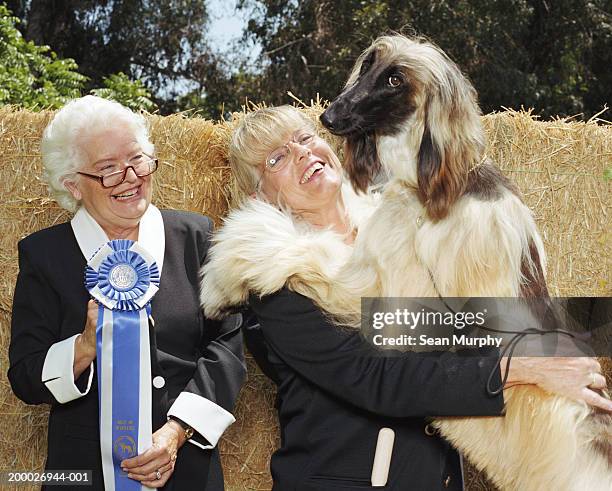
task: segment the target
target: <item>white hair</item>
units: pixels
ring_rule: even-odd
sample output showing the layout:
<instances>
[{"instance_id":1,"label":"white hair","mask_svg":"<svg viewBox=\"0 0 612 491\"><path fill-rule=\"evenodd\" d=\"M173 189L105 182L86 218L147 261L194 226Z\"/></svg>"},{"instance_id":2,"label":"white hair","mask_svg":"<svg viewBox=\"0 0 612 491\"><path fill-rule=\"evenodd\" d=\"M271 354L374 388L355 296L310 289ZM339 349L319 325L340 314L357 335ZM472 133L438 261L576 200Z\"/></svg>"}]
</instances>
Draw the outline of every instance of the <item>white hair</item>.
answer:
<instances>
[{"instance_id":1,"label":"white hair","mask_svg":"<svg viewBox=\"0 0 612 491\"><path fill-rule=\"evenodd\" d=\"M126 124L133 133L142 150L148 154L153 155L154 145L149 139L148 124L143 116L133 112L119 103L91 95L88 95L71 101L58 111L44 131L41 144L41 148L43 164L43 179L47 184L51 195L63 209L74 212L79 204L65 186L66 181L74 181L78 178L76 173L86 162L79 141L82 137L117 126L118 123Z\"/></svg>"}]
</instances>

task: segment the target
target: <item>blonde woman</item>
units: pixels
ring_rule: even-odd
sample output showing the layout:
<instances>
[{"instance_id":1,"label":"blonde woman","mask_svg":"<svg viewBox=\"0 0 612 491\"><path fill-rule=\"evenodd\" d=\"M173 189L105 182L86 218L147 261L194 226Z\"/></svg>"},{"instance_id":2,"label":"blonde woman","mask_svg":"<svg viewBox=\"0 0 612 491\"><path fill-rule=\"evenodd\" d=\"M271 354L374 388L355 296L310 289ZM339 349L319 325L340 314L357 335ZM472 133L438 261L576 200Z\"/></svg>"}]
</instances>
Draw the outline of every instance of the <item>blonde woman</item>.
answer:
<instances>
[{"instance_id":1,"label":"blonde woman","mask_svg":"<svg viewBox=\"0 0 612 491\"><path fill-rule=\"evenodd\" d=\"M342 184L341 164L330 146L317 133L313 123L292 106L261 109L247 115L236 128L230 147L230 162L243 195L250 196L217 234L204 272L202 301L207 315L220 316L230 307L248 302L260 323L260 331L249 329L246 337L262 368L273 378L278 388L278 412L281 429L281 448L272 456L271 467L275 490L360 490L372 487L371 472L380 428L391 427L396 434L385 490L463 489L460 455L428 425L428 416L502 415L504 395L487 396L486 379L493 370L497 385L502 384L495 351L482 356L459 357L451 353L405 353L395 357L384 357L356 331L338 328L331 324L311 300L286 288L300 280L300 290L308 292L308 281L317 282L320 278L307 272L319 269L330 275L349 255L359 227L375 204L358 197ZM525 359L513 361L507 384L532 383L569 397L580 398L589 374L600 369L594 360ZM301 269L306 262L318 268Z\"/></svg>"}]
</instances>

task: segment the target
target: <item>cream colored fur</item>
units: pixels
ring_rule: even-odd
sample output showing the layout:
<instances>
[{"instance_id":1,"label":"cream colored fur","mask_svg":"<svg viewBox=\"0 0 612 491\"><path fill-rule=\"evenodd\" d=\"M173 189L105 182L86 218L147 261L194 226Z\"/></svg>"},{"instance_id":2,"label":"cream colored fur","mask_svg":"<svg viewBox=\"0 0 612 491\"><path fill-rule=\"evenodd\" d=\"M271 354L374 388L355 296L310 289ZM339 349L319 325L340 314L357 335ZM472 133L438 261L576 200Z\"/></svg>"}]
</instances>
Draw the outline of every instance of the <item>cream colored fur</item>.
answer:
<instances>
[{"instance_id":1,"label":"cream colored fur","mask_svg":"<svg viewBox=\"0 0 612 491\"><path fill-rule=\"evenodd\" d=\"M461 190L476 167L488 163L484 153L486 140L474 89L455 64L440 50L429 43L400 36L384 36L379 38L359 57L349 78L345 92L349 92L358 84L363 60L376 50L376 63L402 68L414 91L411 102L416 109L405 121L402 128L391 135L379 135L376 139L378 156L384 171L393 178L379 208L359 238L355 251L346 268L356 270L360 264L368 264L370 269L379 269L380 295L417 297L437 295L429 276L429 269L442 296L519 296L525 280L521 273L524 260L532 273L538 272L529 245L534 245L544 270L544 250L531 213L518 197L500 183L497 190L500 195L480 199ZM605 456L593 448L593 442L610 448L612 436L612 418L608 415L594 415L586 405L547 394L532 385L505 390L506 414L504 418L448 418L436 422L442 434L504 490L612 490L612 455ZM427 133L430 137L434 148L438 153L438 174L428 181L418 174L423 140ZM447 198L453 198L447 215L434 206L437 198L429 187L437 179L444 181ZM416 225L417 217L422 217L422 227Z\"/></svg>"},{"instance_id":2,"label":"cream colored fur","mask_svg":"<svg viewBox=\"0 0 612 491\"><path fill-rule=\"evenodd\" d=\"M393 136L379 136L375 142L383 169L391 178L377 204L372 197L359 198L347 190L343 191L353 220L360 228L353 248L346 246L338 235L330 231L316 231L264 203L253 201L231 214L216 236L202 282L202 302L207 316L217 317L230 307L243 303L250 294L265 295L286 286L312 299L338 323L359 326L361 297L437 297L430 271L441 295L448 297L519 296L526 279L521 276L525 259L532 273L538 272L529 247L534 245L544 269L544 248L531 213L516 194L500 183L494 195L484 199L465 191L471 172L485 161L485 137L474 90L458 69L438 48L397 36L379 38L360 58L347 84L348 89L357 82L361 63L370 49L377 49L382 62L401 65L418 89L413 101L417 109ZM505 390L506 417L446 418L436 422L442 434L501 489L523 491L612 491L612 464L593 448L592 441L609 441L612 425L609 415L595 417L586 405L547 394L533 386L521 386ZM439 180L446 180L446 187L418 180L419 151L426 132L439 155ZM436 207L440 189L449 190L447 207Z\"/></svg>"},{"instance_id":3,"label":"cream colored fur","mask_svg":"<svg viewBox=\"0 0 612 491\"><path fill-rule=\"evenodd\" d=\"M213 318L222 316L227 309L244 303L250 294L264 295L277 291L286 284L295 291L323 302L322 298L334 298L337 288L329 279L336 277L351 255L353 248L345 244L341 236L330 230L318 230L299 220L292 218L270 204L251 198L242 208L232 211L224 222L224 226L215 234L209 254L209 260L202 270L201 300L206 315ZM349 185L343 185L342 192L352 222L359 228L376 208L378 197L357 197ZM342 298L350 303L352 313L359 304L359 297L342 291ZM340 303L332 301L329 306L332 312L331 306Z\"/></svg>"},{"instance_id":4,"label":"cream colored fur","mask_svg":"<svg viewBox=\"0 0 612 491\"><path fill-rule=\"evenodd\" d=\"M431 269L444 296L513 296L519 294L521 257L529 239L535 239L542 258L542 246L529 210L510 191L499 201L485 204L467 196L458 202L447 219L437 223L427 222L418 228L417 221L422 211L415 195L405 183L396 181L389 184L382 197L380 207L370 198L361 199L347 193L354 220L361 227L354 249L346 245L335 232L314 230L265 203L253 200L230 215L215 237L202 282L202 302L207 316L218 317L227 308L243 303L249 294L266 295L286 286L313 299L323 308L342 322L358 323L361 296L436 296L424 264ZM519 387L505 391L506 417L450 418L436 420L441 432L500 488L511 490L577 490L609 491L610 468L603 458L589 448L589 444L603 430L586 423L590 413L585 405L550 396L535 387ZM354 316L346 316L346 308L353 309Z\"/></svg>"}]
</instances>

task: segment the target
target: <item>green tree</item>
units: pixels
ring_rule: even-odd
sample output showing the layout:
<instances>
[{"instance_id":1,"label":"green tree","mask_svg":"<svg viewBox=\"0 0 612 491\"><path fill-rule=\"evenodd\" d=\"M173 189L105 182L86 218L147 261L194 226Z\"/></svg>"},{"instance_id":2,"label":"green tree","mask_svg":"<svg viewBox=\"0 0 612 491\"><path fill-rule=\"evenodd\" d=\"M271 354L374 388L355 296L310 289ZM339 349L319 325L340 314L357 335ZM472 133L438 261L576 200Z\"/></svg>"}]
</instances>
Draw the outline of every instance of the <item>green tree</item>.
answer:
<instances>
[{"instance_id":1,"label":"green tree","mask_svg":"<svg viewBox=\"0 0 612 491\"><path fill-rule=\"evenodd\" d=\"M100 97L114 100L133 110L138 110L143 109L149 111L153 110L157 106L151 99L151 95L140 80L132 81L124 73L120 73L111 75L103 79L104 88L92 89L91 93Z\"/></svg>"},{"instance_id":2,"label":"green tree","mask_svg":"<svg viewBox=\"0 0 612 491\"><path fill-rule=\"evenodd\" d=\"M309 0L298 2L291 0L240 0L240 8L250 11L252 16L244 39L261 43L265 56L259 68L261 77L240 95L273 103L286 102L288 89L304 100L316 97L317 91L324 99L332 99L340 90L356 57L375 37L391 30L426 35L447 52L463 69L477 88L483 110L487 112L505 107L533 107L543 116L584 114L589 116L611 102L612 24L610 13L611 0L498 0L494 2L486 0L402 0L392 1L370 0Z\"/></svg>"},{"instance_id":3,"label":"green tree","mask_svg":"<svg viewBox=\"0 0 612 491\"><path fill-rule=\"evenodd\" d=\"M207 15L206 2L199 0L19 0L12 0L22 19L21 29L26 39L50 46L60 56L74 59L83 74L89 78L85 88L90 89L101 86L105 77L120 72L132 79L139 79L152 94L162 113L168 113L182 108L177 105L177 97L188 92L205 93L208 79L219 75L214 70L215 64L206 40Z\"/></svg>"},{"instance_id":4,"label":"green tree","mask_svg":"<svg viewBox=\"0 0 612 491\"><path fill-rule=\"evenodd\" d=\"M5 5L0 4L0 104L13 104L32 109L58 108L64 105L70 99L81 96L88 82L88 78L79 72L76 62L71 59L61 59L47 46L37 46L33 42L25 40L17 28L19 19L13 17ZM140 81L131 82L125 74L119 73L103 79L103 88L94 89L90 92L100 96L116 100L131 108L151 110L155 107L148 92Z\"/></svg>"},{"instance_id":5,"label":"green tree","mask_svg":"<svg viewBox=\"0 0 612 491\"><path fill-rule=\"evenodd\" d=\"M69 99L80 96L80 92L86 78L78 72L76 63L70 59L60 59L46 46L37 46L33 43L25 41L15 26L18 20L10 15L8 9L0 3L0 104L17 104L24 107L38 109L46 107L55 108L60 107Z\"/></svg>"}]
</instances>

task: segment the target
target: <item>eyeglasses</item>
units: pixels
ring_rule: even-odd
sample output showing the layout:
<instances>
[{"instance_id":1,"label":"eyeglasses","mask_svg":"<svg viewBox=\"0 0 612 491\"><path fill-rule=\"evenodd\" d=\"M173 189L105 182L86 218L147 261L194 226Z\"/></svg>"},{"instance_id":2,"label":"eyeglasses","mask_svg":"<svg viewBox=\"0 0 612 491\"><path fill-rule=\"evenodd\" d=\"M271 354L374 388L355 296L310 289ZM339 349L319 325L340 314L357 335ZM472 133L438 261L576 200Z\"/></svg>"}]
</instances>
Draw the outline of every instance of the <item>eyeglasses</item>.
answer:
<instances>
[{"instance_id":1,"label":"eyeglasses","mask_svg":"<svg viewBox=\"0 0 612 491\"><path fill-rule=\"evenodd\" d=\"M309 129L300 129L294 133L291 139L287 143L271 152L266 159L265 164L265 168L271 172L277 172L283 169L290 159L289 157L291 150L289 143L294 143L306 147L310 147L315 140L316 135Z\"/></svg>"},{"instance_id":2,"label":"eyeglasses","mask_svg":"<svg viewBox=\"0 0 612 491\"><path fill-rule=\"evenodd\" d=\"M131 165L127 165L123 170L113 171L112 170L108 173L100 175L78 172L76 173L86 177L99 181L103 188L109 188L114 187L124 182L127 175L127 171L131 168L137 177L145 177L156 171L158 167L158 160L145 155L146 156L139 156L131 160L130 159ZM113 168L117 167L114 163L108 167Z\"/></svg>"}]
</instances>

